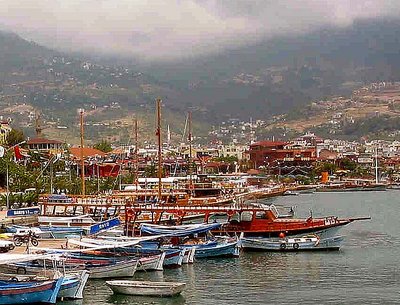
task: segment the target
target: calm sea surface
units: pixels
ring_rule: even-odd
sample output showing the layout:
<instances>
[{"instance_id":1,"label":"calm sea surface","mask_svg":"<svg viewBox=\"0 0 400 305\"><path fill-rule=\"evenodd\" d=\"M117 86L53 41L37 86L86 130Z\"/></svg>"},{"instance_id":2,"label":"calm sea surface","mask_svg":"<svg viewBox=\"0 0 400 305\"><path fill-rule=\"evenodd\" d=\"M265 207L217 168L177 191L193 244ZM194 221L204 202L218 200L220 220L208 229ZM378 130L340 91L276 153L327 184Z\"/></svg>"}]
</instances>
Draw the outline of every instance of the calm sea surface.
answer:
<instances>
[{"instance_id":1,"label":"calm sea surface","mask_svg":"<svg viewBox=\"0 0 400 305\"><path fill-rule=\"evenodd\" d=\"M161 272L136 273L134 278L145 280L183 281L188 284L181 296L173 298L160 298L125 296L114 296L103 280L91 280L86 287L84 300L77 302L61 302L57 304L73 304L94 305L117 304L216 304L220 305L247 304L400 304L400 191L380 192L318 193L296 196L282 197L267 201L276 205L295 206L298 217L307 217L311 208L314 217L336 215L341 217L362 216L372 216L371 220L352 223L341 230L341 234L347 236L341 251L328 252L270 253L265 252L243 253L238 259L214 259L197 261L192 265L187 265L180 269Z\"/></svg>"}]
</instances>

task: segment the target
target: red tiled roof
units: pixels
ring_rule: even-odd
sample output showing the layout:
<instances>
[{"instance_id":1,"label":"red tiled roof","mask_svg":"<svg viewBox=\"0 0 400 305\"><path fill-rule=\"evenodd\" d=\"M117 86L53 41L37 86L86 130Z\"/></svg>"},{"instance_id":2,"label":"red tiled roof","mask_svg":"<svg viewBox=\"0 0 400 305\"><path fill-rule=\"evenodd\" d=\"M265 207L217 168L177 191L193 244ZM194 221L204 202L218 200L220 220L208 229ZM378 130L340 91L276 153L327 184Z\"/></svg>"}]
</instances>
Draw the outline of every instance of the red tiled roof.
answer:
<instances>
[{"instance_id":1,"label":"red tiled roof","mask_svg":"<svg viewBox=\"0 0 400 305\"><path fill-rule=\"evenodd\" d=\"M250 145L251 147L254 146L262 146L269 147L280 146L288 144L288 142L280 141L259 141Z\"/></svg>"},{"instance_id":2,"label":"red tiled roof","mask_svg":"<svg viewBox=\"0 0 400 305\"><path fill-rule=\"evenodd\" d=\"M83 150L83 156L84 158L88 157L101 156L107 155L105 153L99 150L92 148L88 147L84 147ZM71 153L75 158L80 159L81 153L81 148L79 147L73 147L69 149Z\"/></svg>"},{"instance_id":3,"label":"red tiled roof","mask_svg":"<svg viewBox=\"0 0 400 305\"><path fill-rule=\"evenodd\" d=\"M56 140L52 140L44 138L34 138L27 141L27 143L28 145L33 144L63 144L63 142Z\"/></svg>"}]
</instances>

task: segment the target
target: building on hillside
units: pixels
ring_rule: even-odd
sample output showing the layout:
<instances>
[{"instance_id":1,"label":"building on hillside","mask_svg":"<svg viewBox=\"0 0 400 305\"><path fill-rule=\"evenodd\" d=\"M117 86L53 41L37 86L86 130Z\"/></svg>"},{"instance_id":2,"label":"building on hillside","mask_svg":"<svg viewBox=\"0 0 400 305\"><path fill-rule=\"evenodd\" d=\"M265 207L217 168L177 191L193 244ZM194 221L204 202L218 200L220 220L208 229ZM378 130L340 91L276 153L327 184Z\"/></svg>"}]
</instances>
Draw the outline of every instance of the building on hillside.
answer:
<instances>
[{"instance_id":1,"label":"building on hillside","mask_svg":"<svg viewBox=\"0 0 400 305\"><path fill-rule=\"evenodd\" d=\"M27 141L28 148L31 150L35 150L41 152L45 152L54 154L61 153L64 151L65 145L63 142L56 140L52 140L44 138L34 138Z\"/></svg>"},{"instance_id":2,"label":"building on hillside","mask_svg":"<svg viewBox=\"0 0 400 305\"><path fill-rule=\"evenodd\" d=\"M220 145L219 148L219 156L222 157L236 157L238 161L244 159L244 152L246 151L247 147L248 146L240 145L235 145L229 144L231 145Z\"/></svg>"},{"instance_id":3,"label":"building on hillside","mask_svg":"<svg viewBox=\"0 0 400 305\"><path fill-rule=\"evenodd\" d=\"M0 121L0 145L6 144L6 142L7 136L12 129L11 127L7 121Z\"/></svg>"},{"instance_id":4,"label":"building on hillside","mask_svg":"<svg viewBox=\"0 0 400 305\"><path fill-rule=\"evenodd\" d=\"M311 171L316 160L316 148L314 147L295 145L287 142L277 141L262 141L251 144L249 152L250 154L250 159L256 169L263 167L267 168L271 174L286 175L308 174Z\"/></svg>"},{"instance_id":5,"label":"building on hillside","mask_svg":"<svg viewBox=\"0 0 400 305\"><path fill-rule=\"evenodd\" d=\"M105 157L106 155L107 154L97 149L89 147L83 147L82 153L84 159L95 158ZM71 148L70 149L70 153L75 160L81 160L81 148L79 147L73 147Z\"/></svg>"}]
</instances>

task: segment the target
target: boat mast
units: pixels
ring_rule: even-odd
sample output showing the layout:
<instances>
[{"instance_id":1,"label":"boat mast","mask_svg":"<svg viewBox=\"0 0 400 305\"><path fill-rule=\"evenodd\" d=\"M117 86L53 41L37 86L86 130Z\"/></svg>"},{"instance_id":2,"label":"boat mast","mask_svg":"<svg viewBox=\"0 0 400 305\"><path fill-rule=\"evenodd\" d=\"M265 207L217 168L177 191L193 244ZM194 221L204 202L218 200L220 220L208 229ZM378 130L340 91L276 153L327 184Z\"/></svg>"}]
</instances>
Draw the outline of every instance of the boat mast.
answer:
<instances>
[{"instance_id":1,"label":"boat mast","mask_svg":"<svg viewBox=\"0 0 400 305\"><path fill-rule=\"evenodd\" d=\"M85 176L84 157L83 151L84 145L84 132L83 121L84 109L79 109L80 119L80 142L81 150L80 148L81 167L81 190L82 196L85 196Z\"/></svg>"},{"instance_id":2,"label":"boat mast","mask_svg":"<svg viewBox=\"0 0 400 305\"><path fill-rule=\"evenodd\" d=\"M188 168L189 174L189 184L190 194L192 195L193 184L192 177L192 114L190 110L188 113L188 133L189 151L189 156L188 160L189 164Z\"/></svg>"},{"instance_id":3,"label":"boat mast","mask_svg":"<svg viewBox=\"0 0 400 305\"><path fill-rule=\"evenodd\" d=\"M134 123L135 129L135 146L134 157L135 161L134 166L134 175L136 191L138 190L138 121L136 116L135 119L135 125Z\"/></svg>"},{"instance_id":4,"label":"boat mast","mask_svg":"<svg viewBox=\"0 0 400 305\"><path fill-rule=\"evenodd\" d=\"M156 132L158 145L158 199L159 203L161 201L162 181L162 152L161 131L161 102L162 102L160 98L157 98L156 102L157 112L157 128Z\"/></svg>"}]
</instances>

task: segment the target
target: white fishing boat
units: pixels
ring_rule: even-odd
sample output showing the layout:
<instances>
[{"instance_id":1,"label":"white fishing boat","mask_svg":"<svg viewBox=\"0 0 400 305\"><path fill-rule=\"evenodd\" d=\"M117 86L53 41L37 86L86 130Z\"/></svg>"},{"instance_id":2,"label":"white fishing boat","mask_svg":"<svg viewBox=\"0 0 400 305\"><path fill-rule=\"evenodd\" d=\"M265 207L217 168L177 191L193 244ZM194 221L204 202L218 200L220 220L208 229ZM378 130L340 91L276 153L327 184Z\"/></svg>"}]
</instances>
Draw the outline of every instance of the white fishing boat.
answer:
<instances>
[{"instance_id":1,"label":"white fishing boat","mask_svg":"<svg viewBox=\"0 0 400 305\"><path fill-rule=\"evenodd\" d=\"M140 271L153 271L151 270L162 271L163 269L163 265L166 253L162 251L162 253L154 255L146 256L140 258L137 270Z\"/></svg>"},{"instance_id":2,"label":"white fishing boat","mask_svg":"<svg viewBox=\"0 0 400 305\"><path fill-rule=\"evenodd\" d=\"M118 261L113 264L101 266L86 267L87 270L90 271L90 279L118 278L119 277L132 277L137 270L137 266L139 261L136 258L131 260L126 260Z\"/></svg>"},{"instance_id":3,"label":"white fishing boat","mask_svg":"<svg viewBox=\"0 0 400 305\"><path fill-rule=\"evenodd\" d=\"M338 236L323 238L315 234L308 236L297 237L283 238L254 238L250 237L246 238L241 237L241 246L245 249L259 250L268 251L289 251L332 250L338 250L343 242L344 238L343 236Z\"/></svg>"},{"instance_id":4,"label":"white fishing boat","mask_svg":"<svg viewBox=\"0 0 400 305\"><path fill-rule=\"evenodd\" d=\"M283 196L296 196L300 194L299 192L292 190L286 190L283 194Z\"/></svg>"},{"instance_id":5,"label":"white fishing boat","mask_svg":"<svg viewBox=\"0 0 400 305\"><path fill-rule=\"evenodd\" d=\"M106 281L106 284L111 288L114 293L121 294L131 295L152 296L172 296L180 294L182 292L186 285L185 283L173 282L159 282L139 281L117 280L112 281Z\"/></svg>"},{"instance_id":6,"label":"white fishing boat","mask_svg":"<svg viewBox=\"0 0 400 305\"><path fill-rule=\"evenodd\" d=\"M55 267L58 271L75 272L86 270L90 271L90 279L114 278L125 277L129 277L133 276L137 268L139 260L135 258L136 259L124 260L101 264L92 264L90 261L86 262L83 260L80 262L64 264L63 262L57 263ZM17 274L42 274L45 264L41 260L37 260L30 263L12 263L3 266L4 270L10 272L14 272Z\"/></svg>"}]
</instances>

